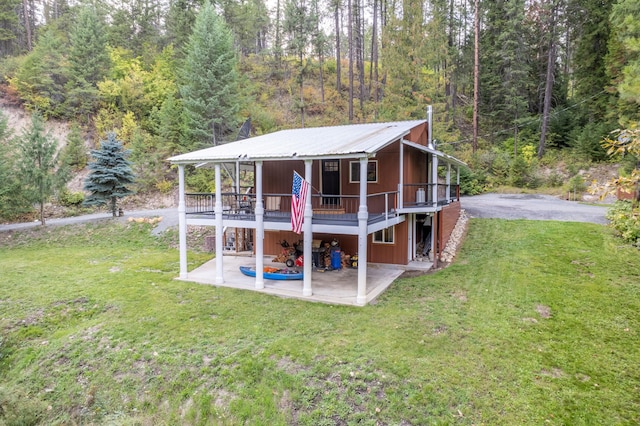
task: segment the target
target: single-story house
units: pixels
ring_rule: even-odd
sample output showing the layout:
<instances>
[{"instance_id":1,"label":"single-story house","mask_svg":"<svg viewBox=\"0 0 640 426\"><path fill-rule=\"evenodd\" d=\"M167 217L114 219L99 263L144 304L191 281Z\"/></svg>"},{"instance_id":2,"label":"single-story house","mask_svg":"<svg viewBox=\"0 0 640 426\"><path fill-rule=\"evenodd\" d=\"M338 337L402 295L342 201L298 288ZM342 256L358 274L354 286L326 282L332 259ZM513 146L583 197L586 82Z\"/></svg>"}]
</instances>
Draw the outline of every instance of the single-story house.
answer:
<instances>
[{"instance_id":1,"label":"single-story house","mask_svg":"<svg viewBox=\"0 0 640 426\"><path fill-rule=\"evenodd\" d=\"M243 247L253 251L256 271L255 289L264 289L263 267L266 254L276 256L282 252L281 241L296 242L300 239L304 254L312 254L319 241L338 241L342 251L357 256L357 294L353 303L360 305L366 304L368 263L405 265L419 257L430 254L435 264L460 214L459 187L459 169L465 163L436 149L432 141L430 120L417 120L283 130L172 157L168 160L179 168L179 203L180 279L188 279L186 231L189 224L215 226L216 284L224 284L223 266L225 247L225 230L235 228L235 243L250 242ZM215 193L185 193L185 169L187 165L215 168ZM313 295L311 255L304 257L302 296ZM226 171L235 178L233 191L223 193L222 174ZM301 199L304 204L294 208L294 222L301 221L301 235L292 231L292 202L297 203ZM242 188L239 177L243 172L253 180ZM306 182L293 186L294 172ZM455 167L455 182L450 181Z\"/></svg>"}]
</instances>

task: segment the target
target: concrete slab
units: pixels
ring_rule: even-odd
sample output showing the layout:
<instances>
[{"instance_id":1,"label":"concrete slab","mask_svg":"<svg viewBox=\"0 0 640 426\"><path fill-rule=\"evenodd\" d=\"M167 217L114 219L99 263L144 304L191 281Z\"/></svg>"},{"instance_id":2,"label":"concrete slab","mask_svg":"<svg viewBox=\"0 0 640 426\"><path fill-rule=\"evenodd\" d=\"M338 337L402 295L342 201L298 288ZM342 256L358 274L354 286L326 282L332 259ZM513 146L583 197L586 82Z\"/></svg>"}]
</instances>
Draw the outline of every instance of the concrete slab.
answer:
<instances>
[{"instance_id":1,"label":"concrete slab","mask_svg":"<svg viewBox=\"0 0 640 426\"><path fill-rule=\"evenodd\" d=\"M224 284L215 284L216 266L215 258L190 272L184 281L259 292L277 296L332 304L361 306L356 304L357 288L357 269L346 268L339 270L320 272L322 271L312 271L312 296L302 296L303 280L292 280L286 281L265 279L265 289L255 289L255 278L246 276L240 272L239 266L255 266L255 256L244 256L224 255L223 260L223 268ZM412 265L405 266L401 265L368 264L367 273L367 287L366 304L370 303L382 293L406 270L427 270L431 268L431 262L413 262ZM272 262L270 257L265 257L264 265L284 268L285 264Z\"/></svg>"}]
</instances>

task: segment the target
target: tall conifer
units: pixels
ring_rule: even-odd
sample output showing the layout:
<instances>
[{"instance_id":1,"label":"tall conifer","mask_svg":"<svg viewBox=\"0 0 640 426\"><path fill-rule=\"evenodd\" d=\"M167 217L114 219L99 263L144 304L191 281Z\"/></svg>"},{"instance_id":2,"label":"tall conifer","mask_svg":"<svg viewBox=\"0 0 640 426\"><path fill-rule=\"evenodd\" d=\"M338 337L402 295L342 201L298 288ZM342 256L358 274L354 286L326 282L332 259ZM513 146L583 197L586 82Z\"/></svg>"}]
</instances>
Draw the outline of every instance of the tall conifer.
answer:
<instances>
[{"instance_id":1,"label":"tall conifer","mask_svg":"<svg viewBox=\"0 0 640 426\"><path fill-rule=\"evenodd\" d=\"M182 83L180 91L184 108L183 134L185 138L182 143L184 151L220 141L225 134L236 128L238 111L240 106L240 97L238 89L238 79L232 35L212 5L207 1L198 14L186 50L186 57L181 71Z\"/></svg>"}]
</instances>

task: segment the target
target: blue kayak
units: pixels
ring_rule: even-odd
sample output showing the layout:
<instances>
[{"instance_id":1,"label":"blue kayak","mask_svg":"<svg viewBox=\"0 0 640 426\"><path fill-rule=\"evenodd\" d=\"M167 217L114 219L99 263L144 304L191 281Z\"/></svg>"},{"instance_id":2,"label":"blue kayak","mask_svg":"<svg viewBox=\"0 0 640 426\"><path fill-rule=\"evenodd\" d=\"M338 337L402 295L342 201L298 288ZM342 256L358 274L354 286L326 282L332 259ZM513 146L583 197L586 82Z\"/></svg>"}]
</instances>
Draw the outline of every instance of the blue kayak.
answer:
<instances>
[{"instance_id":1,"label":"blue kayak","mask_svg":"<svg viewBox=\"0 0 640 426\"><path fill-rule=\"evenodd\" d=\"M297 269L289 268L279 269L271 267L265 267L263 271L263 276L265 279L276 280L303 280L303 272ZM256 272L255 267L244 266L240 266L240 271L245 275L252 277L256 277Z\"/></svg>"}]
</instances>

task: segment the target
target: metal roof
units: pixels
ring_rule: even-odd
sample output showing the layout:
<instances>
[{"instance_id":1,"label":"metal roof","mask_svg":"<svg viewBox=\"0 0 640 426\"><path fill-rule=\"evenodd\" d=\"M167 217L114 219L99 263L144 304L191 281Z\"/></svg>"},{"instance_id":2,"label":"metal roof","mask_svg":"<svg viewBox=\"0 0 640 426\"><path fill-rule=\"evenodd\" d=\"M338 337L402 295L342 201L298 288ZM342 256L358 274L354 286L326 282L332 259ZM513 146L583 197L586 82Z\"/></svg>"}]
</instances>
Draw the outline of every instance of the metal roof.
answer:
<instances>
[{"instance_id":1,"label":"metal roof","mask_svg":"<svg viewBox=\"0 0 640 426\"><path fill-rule=\"evenodd\" d=\"M426 120L364 124L282 130L272 133L212 147L172 157L167 160L175 164L205 163L209 162L248 161L286 159L310 159L326 157L350 157L354 158L371 156L384 147L408 134L414 127L424 124Z\"/></svg>"}]
</instances>

